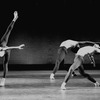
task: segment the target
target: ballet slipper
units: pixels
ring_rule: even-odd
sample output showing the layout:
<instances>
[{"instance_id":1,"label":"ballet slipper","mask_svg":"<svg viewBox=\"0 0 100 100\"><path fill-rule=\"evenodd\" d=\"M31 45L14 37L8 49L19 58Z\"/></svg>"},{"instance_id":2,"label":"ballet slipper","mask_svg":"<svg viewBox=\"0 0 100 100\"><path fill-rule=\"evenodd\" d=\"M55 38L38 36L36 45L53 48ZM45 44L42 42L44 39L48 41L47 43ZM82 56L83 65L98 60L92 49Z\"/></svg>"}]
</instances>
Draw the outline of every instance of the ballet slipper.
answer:
<instances>
[{"instance_id":1,"label":"ballet slipper","mask_svg":"<svg viewBox=\"0 0 100 100\"><path fill-rule=\"evenodd\" d=\"M15 22L18 18L18 12L16 10L14 13L14 17L13 21Z\"/></svg>"},{"instance_id":2,"label":"ballet slipper","mask_svg":"<svg viewBox=\"0 0 100 100\"><path fill-rule=\"evenodd\" d=\"M0 82L0 87L6 86L5 85L5 78L2 78Z\"/></svg>"},{"instance_id":3,"label":"ballet slipper","mask_svg":"<svg viewBox=\"0 0 100 100\"><path fill-rule=\"evenodd\" d=\"M64 81L61 86L61 90L66 90L66 86L65 88L66 84Z\"/></svg>"},{"instance_id":4,"label":"ballet slipper","mask_svg":"<svg viewBox=\"0 0 100 100\"><path fill-rule=\"evenodd\" d=\"M52 80L55 80L53 72L50 76L51 81Z\"/></svg>"},{"instance_id":5,"label":"ballet slipper","mask_svg":"<svg viewBox=\"0 0 100 100\"><path fill-rule=\"evenodd\" d=\"M99 82L95 82L97 83L94 83L95 87L99 87L100 86Z\"/></svg>"}]
</instances>

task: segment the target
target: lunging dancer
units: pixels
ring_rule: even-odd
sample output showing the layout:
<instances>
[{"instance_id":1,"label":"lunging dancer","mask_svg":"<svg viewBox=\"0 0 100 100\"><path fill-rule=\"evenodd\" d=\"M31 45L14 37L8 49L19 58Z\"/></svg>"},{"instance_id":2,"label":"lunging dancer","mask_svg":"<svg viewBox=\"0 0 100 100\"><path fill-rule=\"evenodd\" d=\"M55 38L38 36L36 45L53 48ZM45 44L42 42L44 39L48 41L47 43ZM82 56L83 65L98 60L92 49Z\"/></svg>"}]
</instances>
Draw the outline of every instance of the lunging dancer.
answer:
<instances>
[{"instance_id":1,"label":"lunging dancer","mask_svg":"<svg viewBox=\"0 0 100 100\"><path fill-rule=\"evenodd\" d=\"M67 41L63 41L60 46L58 50L57 57L55 64L55 66L52 73L51 72L50 79L53 80L55 79L54 75L55 77L55 74L59 68L60 64L64 59L66 55L67 55L69 51L70 51L74 52L72 50L76 51L73 53L76 53L80 47L80 45L83 45L87 43L89 45L94 45L94 42L88 41L79 41L69 40L65 40ZM74 73L73 71L72 76L76 76L75 71Z\"/></svg>"},{"instance_id":2,"label":"lunging dancer","mask_svg":"<svg viewBox=\"0 0 100 100\"><path fill-rule=\"evenodd\" d=\"M14 17L10 24L9 25L5 33L1 39L0 42L0 57L3 57L3 77L0 81L0 86L4 86L5 84L6 72L7 74L8 68L8 64L10 57L10 53L12 49L24 49L22 47L25 45L23 44L19 46L14 46L8 47L7 45L9 37L15 23L18 18L18 13L16 10L14 13Z\"/></svg>"},{"instance_id":3,"label":"lunging dancer","mask_svg":"<svg viewBox=\"0 0 100 100\"><path fill-rule=\"evenodd\" d=\"M99 45L95 44L94 46L86 46L79 49L75 56L74 62L69 69L69 70L66 76L65 77L65 78L61 86L61 90L62 88L63 90L67 88L65 87L69 79L74 71L78 68L80 74L87 78L89 80L94 83L95 86L99 86L99 83L93 78L88 74L84 72L83 61L84 63L84 56L89 54L90 56L91 54L91 59L94 63L93 53L94 55L95 52L100 53L100 49Z\"/></svg>"}]
</instances>

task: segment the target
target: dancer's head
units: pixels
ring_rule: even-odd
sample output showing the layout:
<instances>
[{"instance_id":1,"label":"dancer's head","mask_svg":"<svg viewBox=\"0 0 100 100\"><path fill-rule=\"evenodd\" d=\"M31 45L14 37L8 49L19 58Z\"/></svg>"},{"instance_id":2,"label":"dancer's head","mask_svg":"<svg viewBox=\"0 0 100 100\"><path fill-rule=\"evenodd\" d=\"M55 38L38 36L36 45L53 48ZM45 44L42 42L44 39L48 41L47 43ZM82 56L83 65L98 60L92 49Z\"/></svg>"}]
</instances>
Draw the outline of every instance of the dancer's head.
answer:
<instances>
[{"instance_id":1,"label":"dancer's head","mask_svg":"<svg viewBox=\"0 0 100 100\"><path fill-rule=\"evenodd\" d=\"M93 47L98 48L100 49L100 46L98 44L94 44Z\"/></svg>"}]
</instances>

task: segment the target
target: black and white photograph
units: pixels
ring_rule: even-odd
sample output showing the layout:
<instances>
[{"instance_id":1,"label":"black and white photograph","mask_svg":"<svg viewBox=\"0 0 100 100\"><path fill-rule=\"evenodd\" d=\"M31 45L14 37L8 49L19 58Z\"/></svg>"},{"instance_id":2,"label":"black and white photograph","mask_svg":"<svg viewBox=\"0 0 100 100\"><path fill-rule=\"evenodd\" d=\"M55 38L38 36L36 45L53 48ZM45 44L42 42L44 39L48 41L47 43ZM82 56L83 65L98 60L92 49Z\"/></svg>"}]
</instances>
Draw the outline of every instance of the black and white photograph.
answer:
<instances>
[{"instance_id":1,"label":"black and white photograph","mask_svg":"<svg viewBox=\"0 0 100 100\"><path fill-rule=\"evenodd\" d=\"M100 22L100 4L98 0L28 0L19 0L21 1L15 0L8 1L6 0L2 0L0 3L0 100L100 100L100 30L99 26Z\"/></svg>"}]
</instances>

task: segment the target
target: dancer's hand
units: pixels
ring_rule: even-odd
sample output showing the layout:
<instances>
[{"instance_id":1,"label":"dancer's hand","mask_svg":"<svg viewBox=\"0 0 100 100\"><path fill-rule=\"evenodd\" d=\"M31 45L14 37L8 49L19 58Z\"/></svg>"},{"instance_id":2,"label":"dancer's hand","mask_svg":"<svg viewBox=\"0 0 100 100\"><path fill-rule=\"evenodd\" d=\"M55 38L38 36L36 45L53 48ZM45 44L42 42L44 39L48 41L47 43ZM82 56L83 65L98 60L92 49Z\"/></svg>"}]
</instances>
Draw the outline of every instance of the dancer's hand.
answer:
<instances>
[{"instance_id":1,"label":"dancer's hand","mask_svg":"<svg viewBox=\"0 0 100 100\"><path fill-rule=\"evenodd\" d=\"M21 45L17 48L22 49L24 49L22 47L26 45L24 44Z\"/></svg>"},{"instance_id":2,"label":"dancer's hand","mask_svg":"<svg viewBox=\"0 0 100 100\"><path fill-rule=\"evenodd\" d=\"M14 11L14 17L13 21L16 21L18 18L18 12L16 11Z\"/></svg>"}]
</instances>

